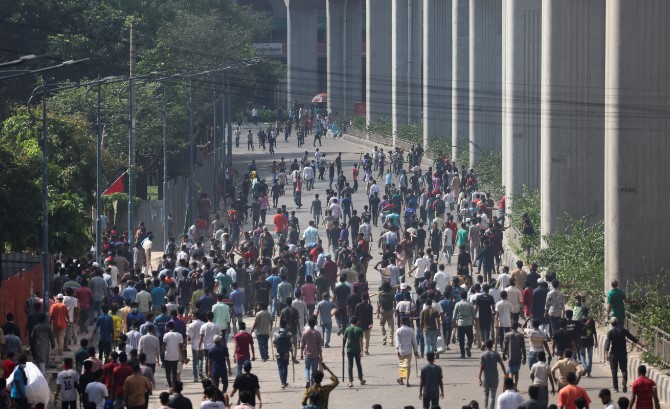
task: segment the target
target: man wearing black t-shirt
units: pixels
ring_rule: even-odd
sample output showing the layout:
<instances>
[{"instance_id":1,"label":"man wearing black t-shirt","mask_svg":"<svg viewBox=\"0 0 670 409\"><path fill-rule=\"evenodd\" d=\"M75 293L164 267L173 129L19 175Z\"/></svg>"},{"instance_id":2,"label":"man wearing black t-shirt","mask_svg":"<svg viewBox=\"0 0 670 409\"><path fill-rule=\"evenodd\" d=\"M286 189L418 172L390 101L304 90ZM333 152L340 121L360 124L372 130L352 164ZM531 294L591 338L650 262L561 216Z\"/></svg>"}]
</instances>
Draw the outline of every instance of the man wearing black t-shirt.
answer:
<instances>
[{"instance_id":1,"label":"man wearing black t-shirt","mask_svg":"<svg viewBox=\"0 0 670 409\"><path fill-rule=\"evenodd\" d=\"M474 302L476 314L478 314L479 320L479 326L481 346L482 348L484 346L484 342L491 337L491 333L492 317L495 312L495 300L489 293L490 287L486 283L483 287L483 294L479 295Z\"/></svg>"},{"instance_id":2,"label":"man wearing black t-shirt","mask_svg":"<svg viewBox=\"0 0 670 409\"><path fill-rule=\"evenodd\" d=\"M563 356L565 350L568 349L572 350L573 354L576 349L576 345L574 341L573 335L568 332L566 328L567 326L567 320L561 318L559 325L560 329L554 333L553 338L553 351L554 355L559 356Z\"/></svg>"},{"instance_id":3,"label":"man wearing black t-shirt","mask_svg":"<svg viewBox=\"0 0 670 409\"><path fill-rule=\"evenodd\" d=\"M236 377L233 386L233 390L230 396L232 398L238 392L248 391L253 395L250 402L248 402L252 407L256 407L256 397L260 406L262 404L258 377L250 372L252 367L251 361L246 360L243 365L244 372Z\"/></svg>"}]
</instances>

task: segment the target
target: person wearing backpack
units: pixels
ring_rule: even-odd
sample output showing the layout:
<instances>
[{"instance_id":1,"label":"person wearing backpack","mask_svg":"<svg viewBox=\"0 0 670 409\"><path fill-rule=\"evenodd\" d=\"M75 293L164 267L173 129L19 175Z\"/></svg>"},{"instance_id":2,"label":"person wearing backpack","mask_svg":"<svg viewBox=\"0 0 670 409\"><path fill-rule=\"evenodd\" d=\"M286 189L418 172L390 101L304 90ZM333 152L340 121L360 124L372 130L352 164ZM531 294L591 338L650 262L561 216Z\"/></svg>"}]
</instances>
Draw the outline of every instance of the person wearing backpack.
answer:
<instances>
[{"instance_id":1,"label":"person wearing backpack","mask_svg":"<svg viewBox=\"0 0 670 409\"><path fill-rule=\"evenodd\" d=\"M276 352L276 358L282 390L284 390L288 385L287 381L289 360L291 359L295 360L292 338L292 334L287 330L288 322L284 320L280 320L280 329L274 334L274 344Z\"/></svg>"},{"instance_id":2,"label":"person wearing backpack","mask_svg":"<svg viewBox=\"0 0 670 409\"><path fill-rule=\"evenodd\" d=\"M389 335L391 339L391 344L393 347L394 343L393 336L395 332L394 327L394 313L396 305L395 295L389 282L386 281L382 283L378 297L377 310L377 316L380 320L380 324L383 340L383 345L386 345L387 341L387 335L385 325L388 325L390 331Z\"/></svg>"}]
</instances>

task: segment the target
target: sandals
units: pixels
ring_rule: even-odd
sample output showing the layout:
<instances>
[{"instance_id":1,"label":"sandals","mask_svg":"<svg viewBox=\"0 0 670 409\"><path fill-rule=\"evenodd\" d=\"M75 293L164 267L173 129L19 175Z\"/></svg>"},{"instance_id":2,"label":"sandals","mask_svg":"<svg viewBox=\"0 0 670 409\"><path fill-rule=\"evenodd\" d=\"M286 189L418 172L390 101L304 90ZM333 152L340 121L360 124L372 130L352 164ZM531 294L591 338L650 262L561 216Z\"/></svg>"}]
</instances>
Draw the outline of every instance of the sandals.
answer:
<instances>
[{"instance_id":1,"label":"sandals","mask_svg":"<svg viewBox=\"0 0 670 409\"><path fill-rule=\"evenodd\" d=\"M347 385L348 388L352 388L353 387L353 383L349 382Z\"/></svg>"}]
</instances>

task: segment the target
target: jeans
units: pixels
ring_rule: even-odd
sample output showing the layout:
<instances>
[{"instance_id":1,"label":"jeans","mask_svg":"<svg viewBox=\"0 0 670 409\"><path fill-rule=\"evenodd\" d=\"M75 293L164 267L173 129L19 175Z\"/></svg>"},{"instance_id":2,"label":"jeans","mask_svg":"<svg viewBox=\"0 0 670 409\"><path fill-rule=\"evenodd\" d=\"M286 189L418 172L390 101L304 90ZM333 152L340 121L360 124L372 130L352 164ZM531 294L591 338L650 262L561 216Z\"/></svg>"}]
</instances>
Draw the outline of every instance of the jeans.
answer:
<instances>
[{"instance_id":1,"label":"jeans","mask_svg":"<svg viewBox=\"0 0 670 409\"><path fill-rule=\"evenodd\" d=\"M420 355L423 357L425 349L425 340L422 331L418 331L418 327L416 333L417 342L419 347Z\"/></svg>"},{"instance_id":2,"label":"jeans","mask_svg":"<svg viewBox=\"0 0 670 409\"><path fill-rule=\"evenodd\" d=\"M483 409L494 409L496 404L496 394L498 385L490 385L484 384L483 388L484 390L484 404Z\"/></svg>"},{"instance_id":3,"label":"jeans","mask_svg":"<svg viewBox=\"0 0 670 409\"><path fill-rule=\"evenodd\" d=\"M438 332L437 330L426 330L428 331L424 331L424 335L426 347L426 353L435 352L436 352L436 346L437 342Z\"/></svg>"},{"instance_id":4,"label":"jeans","mask_svg":"<svg viewBox=\"0 0 670 409\"><path fill-rule=\"evenodd\" d=\"M305 378L311 387L314 383L311 374L318 370L318 357L313 358L305 357Z\"/></svg>"},{"instance_id":5,"label":"jeans","mask_svg":"<svg viewBox=\"0 0 670 409\"><path fill-rule=\"evenodd\" d=\"M91 309L90 307L88 308L80 308L80 314L79 323L80 331L83 332L84 330L88 331L88 326L91 320L90 316L91 314Z\"/></svg>"},{"instance_id":6,"label":"jeans","mask_svg":"<svg viewBox=\"0 0 670 409\"><path fill-rule=\"evenodd\" d=\"M442 325L442 338L444 345L445 349L450 344L452 336L452 332L453 328L451 322L443 322Z\"/></svg>"},{"instance_id":7,"label":"jeans","mask_svg":"<svg viewBox=\"0 0 670 409\"><path fill-rule=\"evenodd\" d=\"M99 341L98 346L99 354L99 359L103 361L103 357L108 357L111 353L112 344L111 341L103 342L105 341Z\"/></svg>"},{"instance_id":8,"label":"jeans","mask_svg":"<svg viewBox=\"0 0 670 409\"><path fill-rule=\"evenodd\" d=\"M593 346L581 346L579 352L580 356L580 360L587 373L590 374L592 369Z\"/></svg>"},{"instance_id":9,"label":"jeans","mask_svg":"<svg viewBox=\"0 0 670 409\"><path fill-rule=\"evenodd\" d=\"M450 246L445 246L443 252L443 254L448 265L451 265L452 249L452 247Z\"/></svg>"},{"instance_id":10,"label":"jeans","mask_svg":"<svg viewBox=\"0 0 670 409\"><path fill-rule=\"evenodd\" d=\"M249 357L242 357L239 359L237 359L236 366L236 376L239 376L242 372L244 362L252 359Z\"/></svg>"},{"instance_id":11,"label":"jeans","mask_svg":"<svg viewBox=\"0 0 670 409\"><path fill-rule=\"evenodd\" d=\"M537 360L537 356L538 352L532 351L531 350L528 354L528 363L529 369L533 367L532 366Z\"/></svg>"},{"instance_id":12,"label":"jeans","mask_svg":"<svg viewBox=\"0 0 670 409\"><path fill-rule=\"evenodd\" d=\"M363 375L361 361L360 352L347 352L348 362L348 369L349 381L353 383L353 370L354 360L356 363L359 380L363 380Z\"/></svg>"},{"instance_id":13,"label":"jeans","mask_svg":"<svg viewBox=\"0 0 670 409\"><path fill-rule=\"evenodd\" d=\"M490 339L491 337L491 321L489 320L482 320L480 317L479 324L479 330L481 335L480 340L482 344L486 342L486 340Z\"/></svg>"},{"instance_id":14,"label":"jeans","mask_svg":"<svg viewBox=\"0 0 670 409\"><path fill-rule=\"evenodd\" d=\"M257 341L260 355L262 360L267 360L269 359L268 350L268 345L269 335L257 334Z\"/></svg>"},{"instance_id":15,"label":"jeans","mask_svg":"<svg viewBox=\"0 0 670 409\"><path fill-rule=\"evenodd\" d=\"M610 353L609 358L610 367L612 376L613 389L618 390L618 370L620 369L622 373L622 384L625 388L627 384L627 353L619 354Z\"/></svg>"},{"instance_id":16,"label":"jeans","mask_svg":"<svg viewBox=\"0 0 670 409\"><path fill-rule=\"evenodd\" d=\"M309 316L313 315L314 314L315 306L316 305L308 305L307 308L308 308L308 312Z\"/></svg>"},{"instance_id":17,"label":"jeans","mask_svg":"<svg viewBox=\"0 0 670 409\"><path fill-rule=\"evenodd\" d=\"M332 329L332 323L324 324L326 323L321 323L321 326L323 331L324 337L324 341L326 346L329 346L331 337Z\"/></svg>"},{"instance_id":18,"label":"jeans","mask_svg":"<svg viewBox=\"0 0 670 409\"><path fill-rule=\"evenodd\" d=\"M560 329L560 321L561 317L557 317L551 316L549 317L550 321L550 326L551 334L549 335L553 336L554 333Z\"/></svg>"},{"instance_id":19,"label":"jeans","mask_svg":"<svg viewBox=\"0 0 670 409\"><path fill-rule=\"evenodd\" d=\"M203 374L203 363L204 361L203 356L203 352L192 348L192 360L193 376L194 380L198 380L200 374Z\"/></svg>"},{"instance_id":20,"label":"jeans","mask_svg":"<svg viewBox=\"0 0 670 409\"><path fill-rule=\"evenodd\" d=\"M164 366L166 375L166 379L169 387L171 388L173 386L173 382L177 380L177 367L178 361L163 361Z\"/></svg>"},{"instance_id":21,"label":"jeans","mask_svg":"<svg viewBox=\"0 0 670 409\"><path fill-rule=\"evenodd\" d=\"M289 359L279 358L277 358L277 365L279 373L280 381L281 385L287 385Z\"/></svg>"},{"instance_id":22,"label":"jeans","mask_svg":"<svg viewBox=\"0 0 670 409\"><path fill-rule=\"evenodd\" d=\"M465 339L467 336L467 350L469 351L472 345L473 339L473 325L467 326L458 326L457 331L458 339L461 353L461 357L464 357L466 348L465 345Z\"/></svg>"},{"instance_id":23,"label":"jeans","mask_svg":"<svg viewBox=\"0 0 670 409\"><path fill-rule=\"evenodd\" d=\"M423 399L423 408L425 409L429 409L433 407L435 407L439 405L439 397L430 397L424 396Z\"/></svg>"},{"instance_id":24,"label":"jeans","mask_svg":"<svg viewBox=\"0 0 670 409\"><path fill-rule=\"evenodd\" d=\"M97 301L93 300L95 301L92 301L92 310L94 317L92 318L97 318L98 316L102 314L102 310L103 300Z\"/></svg>"},{"instance_id":25,"label":"jeans","mask_svg":"<svg viewBox=\"0 0 670 409\"><path fill-rule=\"evenodd\" d=\"M505 334L510 331L510 327L498 327L498 343L502 351L503 348Z\"/></svg>"},{"instance_id":26,"label":"jeans","mask_svg":"<svg viewBox=\"0 0 670 409\"><path fill-rule=\"evenodd\" d=\"M243 319L244 317L242 313L238 313L240 314L235 314L236 320L233 320L232 325L233 330L233 334L236 334L237 332L238 322L243 322Z\"/></svg>"},{"instance_id":27,"label":"jeans","mask_svg":"<svg viewBox=\"0 0 670 409\"><path fill-rule=\"evenodd\" d=\"M77 402L76 400L74 401L61 401L61 408L64 409L77 409Z\"/></svg>"}]
</instances>

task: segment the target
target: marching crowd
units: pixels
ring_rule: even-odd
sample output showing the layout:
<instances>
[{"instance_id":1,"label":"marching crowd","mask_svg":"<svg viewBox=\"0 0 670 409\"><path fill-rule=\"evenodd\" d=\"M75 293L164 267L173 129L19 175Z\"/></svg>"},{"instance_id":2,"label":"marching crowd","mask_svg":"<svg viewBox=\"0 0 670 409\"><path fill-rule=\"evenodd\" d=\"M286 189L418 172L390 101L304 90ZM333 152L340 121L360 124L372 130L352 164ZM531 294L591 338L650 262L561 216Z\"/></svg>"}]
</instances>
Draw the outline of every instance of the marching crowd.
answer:
<instances>
[{"instance_id":1,"label":"marching crowd","mask_svg":"<svg viewBox=\"0 0 670 409\"><path fill-rule=\"evenodd\" d=\"M0 409L12 399L18 408L27 408L25 364L27 360L19 339L22 333L29 338L32 361L46 374L50 355L74 352L73 358L65 358L57 377L55 396L64 408L75 408L79 399L88 408L148 408L150 394L166 389L155 381L156 371L164 371L168 390L159 393L161 408L261 408L263 404L259 378L252 372L254 364L275 360L282 390L288 386L289 366L303 361L305 384L303 408L327 408L339 380L323 359L323 349L339 347L346 363L349 387L366 384L362 362L369 353L372 326L378 321L383 344L394 346L399 369L398 384L410 387L412 360L426 359L420 371L419 396L423 408L439 408L444 395L442 360L453 343L465 361L478 349L479 375L484 409L588 408L592 400L579 384L591 376L593 349L599 348L594 321L586 301L576 288L564 289L556 272L541 273L537 265L518 262L512 271L502 263L505 200L482 191L476 172L439 154L428 169L422 168L423 148L413 146L407 151L374 149L346 167L341 154L329 159L318 149L262 166L251 160L244 170L239 189L222 218L206 195L200 195L198 220L182 236L168 238L160 264L152 266L153 235L142 222L132 235L110 228L104 237L99 266L93 253L80 260L58 258L48 320L39 293L26 300L27 328L13 328L9 313L2 335L4 379L13 374L10 394L0 395ZM628 393L627 340L638 342L624 327L626 295L614 281L608 299L609 330L605 346L612 369L612 391L604 388L598 396L606 409L649 408L658 403L655 386L641 365L630 396L613 403L613 393L619 393L618 371L622 373L621 391ZM287 142L294 127L301 147L305 137L315 130L314 146L328 130L337 135L326 113L300 109L289 121L258 132L259 147L271 153L281 130ZM310 221L300 220L295 211L279 203L280 198L291 193L296 209L302 208L302 192L314 190L316 180L326 189L309 204ZM193 402L182 394L185 382L202 382L203 401ZM532 379L526 398L515 388L523 371ZM358 193L367 197L362 208L354 209L353 196ZM255 149L253 135L249 129L248 150ZM550 395L558 394L557 405L550 404ZM463 408L479 409L477 400ZM373 227L382 231L373 238Z\"/></svg>"}]
</instances>

